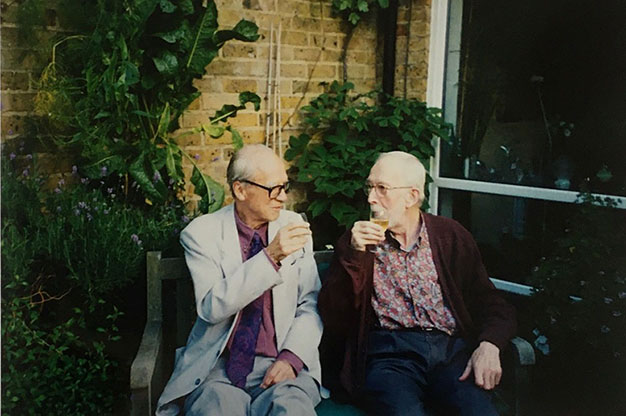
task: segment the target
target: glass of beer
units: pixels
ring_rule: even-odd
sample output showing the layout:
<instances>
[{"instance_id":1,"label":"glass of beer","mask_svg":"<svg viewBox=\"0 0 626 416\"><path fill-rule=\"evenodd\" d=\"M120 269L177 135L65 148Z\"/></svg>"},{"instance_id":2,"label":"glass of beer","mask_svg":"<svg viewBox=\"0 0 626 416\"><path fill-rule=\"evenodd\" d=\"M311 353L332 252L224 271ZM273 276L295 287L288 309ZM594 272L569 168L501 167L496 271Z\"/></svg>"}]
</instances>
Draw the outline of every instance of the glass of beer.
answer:
<instances>
[{"instance_id":1,"label":"glass of beer","mask_svg":"<svg viewBox=\"0 0 626 416\"><path fill-rule=\"evenodd\" d=\"M370 221L382 227L385 232L388 227L389 221L388 212L383 209L379 207L370 207Z\"/></svg>"}]
</instances>

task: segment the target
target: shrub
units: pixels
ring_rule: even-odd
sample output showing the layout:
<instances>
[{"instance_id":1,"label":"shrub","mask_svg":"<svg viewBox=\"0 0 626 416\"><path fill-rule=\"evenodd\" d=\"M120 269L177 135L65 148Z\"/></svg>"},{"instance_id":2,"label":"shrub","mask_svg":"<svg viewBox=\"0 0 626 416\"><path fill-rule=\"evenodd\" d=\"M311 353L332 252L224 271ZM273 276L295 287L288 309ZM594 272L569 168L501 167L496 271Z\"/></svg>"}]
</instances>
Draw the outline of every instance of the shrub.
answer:
<instances>
[{"instance_id":1,"label":"shrub","mask_svg":"<svg viewBox=\"0 0 626 416\"><path fill-rule=\"evenodd\" d=\"M305 208L312 218L328 224L325 228L341 229L366 215L366 199L362 190L369 171L379 153L395 150L406 151L416 156L428 169L430 157L434 155L432 141L436 136L448 141L452 126L443 121L440 109L428 108L425 103L412 99L383 96L377 90L364 94L353 94L354 85L350 83L341 84L335 81L329 86L329 90L311 101L309 105L304 107L304 132L297 137L291 136L285 158L294 161L292 173L297 181L305 184L310 204ZM323 236L327 242L333 243L336 236ZM380 103L375 102L380 95Z\"/></svg>"},{"instance_id":2,"label":"shrub","mask_svg":"<svg viewBox=\"0 0 626 416\"><path fill-rule=\"evenodd\" d=\"M2 410L8 414L64 414L111 413L122 383L115 383L123 374L107 348L120 339L117 324L122 313L117 308L129 284L141 280L146 249L175 248L178 231L188 219L183 215L182 205L138 208L124 202L124 190L75 176L71 185L61 180L53 190L47 189L44 179L37 173L36 157L12 155L2 163Z\"/></svg>"}]
</instances>

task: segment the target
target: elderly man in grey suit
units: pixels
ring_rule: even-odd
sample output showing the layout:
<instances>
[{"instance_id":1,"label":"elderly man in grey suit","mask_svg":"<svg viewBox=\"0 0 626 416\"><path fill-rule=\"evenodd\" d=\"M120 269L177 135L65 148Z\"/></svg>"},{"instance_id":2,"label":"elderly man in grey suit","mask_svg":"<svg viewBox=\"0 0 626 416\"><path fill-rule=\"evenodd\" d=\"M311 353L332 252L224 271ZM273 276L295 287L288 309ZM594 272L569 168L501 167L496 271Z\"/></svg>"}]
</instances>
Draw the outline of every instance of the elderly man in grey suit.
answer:
<instances>
[{"instance_id":1,"label":"elderly man in grey suit","mask_svg":"<svg viewBox=\"0 0 626 416\"><path fill-rule=\"evenodd\" d=\"M195 219L181 232L181 240L193 282L198 317L188 338L187 345L177 351L175 369L158 402L157 415L176 415L183 411L187 415L315 415L315 407L320 401L319 389L321 377L318 349L323 326L317 312L317 299L320 283L312 251L312 240L309 225L296 213L282 209L290 186L283 162L267 147L260 145L247 145L232 156L226 176L234 198L234 204Z\"/></svg>"}]
</instances>

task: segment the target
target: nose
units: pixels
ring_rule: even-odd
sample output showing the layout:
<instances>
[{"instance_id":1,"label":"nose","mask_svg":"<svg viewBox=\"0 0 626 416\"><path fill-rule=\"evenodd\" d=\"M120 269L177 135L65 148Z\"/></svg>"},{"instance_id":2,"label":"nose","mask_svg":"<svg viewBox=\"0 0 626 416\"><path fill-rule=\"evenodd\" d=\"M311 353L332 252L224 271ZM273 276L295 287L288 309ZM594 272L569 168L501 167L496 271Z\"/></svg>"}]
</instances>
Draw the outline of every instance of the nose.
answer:
<instances>
[{"instance_id":1,"label":"nose","mask_svg":"<svg viewBox=\"0 0 626 416\"><path fill-rule=\"evenodd\" d=\"M367 200L370 205L374 204L375 203L379 203L378 198L378 196L374 187L372 187L369 192Z\"/></svg>"},{"instance_id":2,"label":"nose","mask_svg":"<svg viewBox=\"0 0 626 416\"><path fill-rule=\"evenodd\" d=\"M279 202L285 202L288 198L286 193L284 189L285 188L281 188L280 192L276 198Z\"/></svg>"}]
</instances>

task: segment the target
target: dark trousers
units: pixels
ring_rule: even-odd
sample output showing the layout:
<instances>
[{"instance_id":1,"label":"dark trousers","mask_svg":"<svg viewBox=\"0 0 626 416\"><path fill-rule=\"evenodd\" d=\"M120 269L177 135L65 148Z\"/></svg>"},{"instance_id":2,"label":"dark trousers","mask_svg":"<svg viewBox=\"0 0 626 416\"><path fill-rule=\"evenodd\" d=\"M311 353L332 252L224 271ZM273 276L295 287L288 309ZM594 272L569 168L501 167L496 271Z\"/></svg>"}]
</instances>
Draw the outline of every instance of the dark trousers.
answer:
<instances>
[{"instance_id":1,"label":"dark trousers","mask_svg":"<svg viewBox=\"0 0 626 416\"><path fill-rule=\"evenodd\" d=\"M365 383L363 389L363 398L368 414L389 416L394 415L420 416L433 413L425 410L424 401L434 404L426 407L438 409L436 414L468 416L472 415L489 416L498 414L491 401L490 394L475 385L473 374L464 382L457 380L463 372L471 353L463 339L445 334L439 331L399 331L375 330L370 335L368 349L368 358Z\"/></svg>"}]
</instances>

